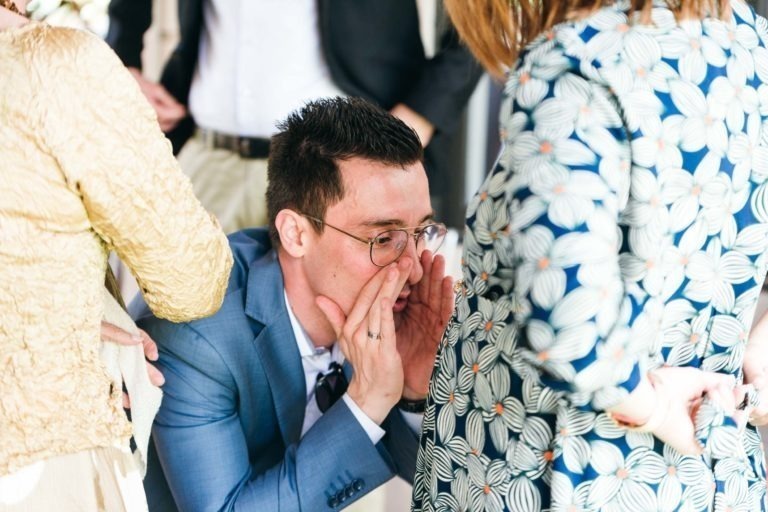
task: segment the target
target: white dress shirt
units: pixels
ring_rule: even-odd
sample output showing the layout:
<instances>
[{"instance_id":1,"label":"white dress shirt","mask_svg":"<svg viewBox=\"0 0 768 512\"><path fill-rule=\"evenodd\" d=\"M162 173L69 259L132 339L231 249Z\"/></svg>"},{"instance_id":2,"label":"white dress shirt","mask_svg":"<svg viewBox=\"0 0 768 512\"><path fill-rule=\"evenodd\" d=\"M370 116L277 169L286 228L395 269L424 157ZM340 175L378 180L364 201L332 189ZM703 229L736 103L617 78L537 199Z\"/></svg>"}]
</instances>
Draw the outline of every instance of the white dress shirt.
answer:
<instances>
[{"instance_id":1,"label":"white dress shirt","mask_svg":"<svg viewBox=\"0 0 768 512\"><path fill-rule=\"evenodd\" d=\"M204 0L204 26L201 35L198 61L190 89L189 108L199 126L231 135L268 137L277 132L276 123L310 100L343 94L333 82L322 52L316 0Z\"/></svg>"}]
</instances>

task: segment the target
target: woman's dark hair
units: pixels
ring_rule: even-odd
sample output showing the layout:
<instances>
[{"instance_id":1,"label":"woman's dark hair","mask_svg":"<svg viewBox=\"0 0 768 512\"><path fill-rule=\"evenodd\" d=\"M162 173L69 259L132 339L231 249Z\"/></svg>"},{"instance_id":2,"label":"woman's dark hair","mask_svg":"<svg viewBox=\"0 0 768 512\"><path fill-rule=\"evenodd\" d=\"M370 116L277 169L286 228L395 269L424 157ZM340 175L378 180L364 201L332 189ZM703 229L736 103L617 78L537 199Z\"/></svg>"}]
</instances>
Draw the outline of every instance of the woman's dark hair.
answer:
<instances>
[{"instance_id":1,"label":"woman's dark hair","mask_svg":"<svg viewBox=\"0 0 768 512\"><path fill-rule=\"evenodd\" d=\"M276 214L283 209L290 209L323 220L327 208L344 198L344 189L337 162L356 157L388 165L403 167L423 159L423 150L417 134L404 123L384 110L362 99L353 97L343 98L337 97L310 102L277 126L281 131L272 137L268 167L267 207L271 239L276 248L279 244L279 236L275 227ZM313 222L315 229L320 232L323 225Z\"/></svg>"}]
</instances>

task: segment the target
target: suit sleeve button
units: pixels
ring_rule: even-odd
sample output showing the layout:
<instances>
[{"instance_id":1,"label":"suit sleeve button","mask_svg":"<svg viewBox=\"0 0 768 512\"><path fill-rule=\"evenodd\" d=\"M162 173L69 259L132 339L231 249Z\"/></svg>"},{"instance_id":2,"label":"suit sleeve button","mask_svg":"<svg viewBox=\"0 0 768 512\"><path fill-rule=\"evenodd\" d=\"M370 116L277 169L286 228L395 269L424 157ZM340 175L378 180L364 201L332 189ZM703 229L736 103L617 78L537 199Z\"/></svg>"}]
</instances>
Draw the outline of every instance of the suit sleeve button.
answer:
<instances>
[{"instance_id":1,"label":"suit sleeve button","mask_svg":"<svg viewBox=\"0 0 768 512\"><path fill-rule=\"evenodd\" d=\"M330 508L335 508L339 505L339 501L336 496L332 496L328 499L327 503Z\"/></svg>"},{"instance_id":2,"label":"suit sleeve button","mask_svg":"<svg viewBox=\"0 0 768 512\"><path fill-rule=\"evenodd\" d=\"M364 481L361 479L357 479L353 481L352 485L355 491L360 491L363 489L364 485Z\"/></svg>"}]
</instances>

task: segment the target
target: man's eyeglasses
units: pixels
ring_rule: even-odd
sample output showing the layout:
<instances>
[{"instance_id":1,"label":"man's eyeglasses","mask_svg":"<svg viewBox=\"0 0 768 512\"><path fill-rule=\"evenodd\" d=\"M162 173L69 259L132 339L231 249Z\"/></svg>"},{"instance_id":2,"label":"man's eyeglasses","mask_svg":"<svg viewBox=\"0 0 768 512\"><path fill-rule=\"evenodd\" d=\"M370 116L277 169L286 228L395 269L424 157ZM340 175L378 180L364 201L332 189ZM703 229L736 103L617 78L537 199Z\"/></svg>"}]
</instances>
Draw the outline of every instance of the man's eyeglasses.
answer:
<instances>
[{"instance_id":1,"label":"man's eyeglasses","mask_svg":"<svg viewBox=\"0 0 768 512\"><path fill-rule=\"evenodd\" d=\"M336 362L332 362L329 366L329 372L318 374L315 386L315 396L316 402L321 413L325 413L346 391L348 387L348 382L344 373L341 365Z\"/></svg>"},{"instance_id":2,"label":"man's eyeglasses","mask_svg":"<svg viewBox=\"0 0 768 512\"><path fill-rule=\"evenodd\" d=\"M369 245L370 251L370 258L373 264L379 267L384 267L397 260L403 253L407 246L409 237L413 238L418 253L424 250L428 250L434 253L439 249L446 236L447 230L446 226L440 222L412 228L403 228L391 229L380 233L372 238L366 239L355 235L315 217L303 214L307 218L331 228L356 240Z\"/></svg>"}]
</instances>

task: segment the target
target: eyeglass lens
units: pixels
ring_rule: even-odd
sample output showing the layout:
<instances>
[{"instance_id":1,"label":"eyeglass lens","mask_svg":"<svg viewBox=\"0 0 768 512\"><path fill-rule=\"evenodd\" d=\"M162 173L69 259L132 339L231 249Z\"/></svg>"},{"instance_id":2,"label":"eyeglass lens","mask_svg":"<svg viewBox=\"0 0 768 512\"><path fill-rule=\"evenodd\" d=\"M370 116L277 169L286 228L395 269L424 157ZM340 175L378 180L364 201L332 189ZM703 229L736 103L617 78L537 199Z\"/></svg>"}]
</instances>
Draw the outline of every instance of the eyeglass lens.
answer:
<instances>
[{"instance_id":1,"label":"eyeglass lens","mask_svg":"<svg viewBox=\"0 0 768 512\"><path fill-rule=\"evenodd\" d=\"M419 252L425 250L436 251L441 245L446 234L446 228L442 225L436 224L432 224L416 230L413 235L404 230L399 229L382 232L373 239L371 247L371 258L374 264L378 266L385 266L396 260L404 251L408 243L409 237L414 236L416 243L416 247Z\"/></svg>"},{"instance_id":2,"label":"eyeglass lens","mask_svg":"<svg viewBox=\"0 0 768 512\"><path fill-rule=\"evenodd\" d=\"M319 410L323 413L327 411L346 391L348 386L348 382L344 374L342 366L336 362L332 362L329 367L329 372L318 374L315 386L315 397Z\"/></svg>"}]
</instances>

